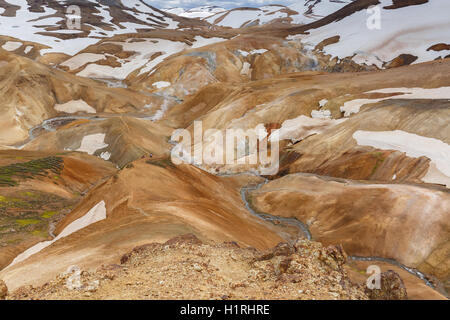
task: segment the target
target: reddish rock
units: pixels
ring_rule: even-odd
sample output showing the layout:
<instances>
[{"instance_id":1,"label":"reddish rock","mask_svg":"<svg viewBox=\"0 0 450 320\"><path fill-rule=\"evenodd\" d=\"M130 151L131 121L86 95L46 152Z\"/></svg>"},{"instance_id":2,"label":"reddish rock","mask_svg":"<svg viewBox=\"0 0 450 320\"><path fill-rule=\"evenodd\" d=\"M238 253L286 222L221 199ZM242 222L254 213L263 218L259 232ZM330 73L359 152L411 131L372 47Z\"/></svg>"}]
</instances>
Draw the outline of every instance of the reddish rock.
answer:
<instances>
[{"instance_id":1,"label":"reddish rock","mask_svg":"<svg viewBox=\"0 0 450 320\"><path fill-rule=\"evenodd\" d=\"M278 245L271 250L269 250L265 252L254 260L259 261L263 261L272 259L273 257L280 256L288 256L294 253L295 251L294 247L293 247L286 243L279 243Z\"/></svg>"},{"instance_id":2,"label":"reddish rock","mask_svg":"<svg viewBox=\"0 0 450 320\"><path fill-rule=\"evenodd\" d=\"M279 243L273 250L274 257L275 256L288 256L294 253L295 251L294 247L293 247L287 243Z\"/></svg>"},{"instance_id":3,"label":"reddish rock","mask_svg":"<svg viewBox=\"0 0 450 320\"><path fill-rule=\"evenodd\" d=\"M170 245L168 246L183 244L197 245L201 245L203 243L193 234L184 234L186 235L181 235L171 239L167 241L164 245Z\"/></svg>"},{"instance_id":4,"label":"reddish rock","mask_svg":"<svg viewBox=\"0 0 450 320\"><path fill-rule=\"evenodd\" d=\"M450 44L440 43L435 45L434 45L428 48L427 51L431 51L429 50L435 51L439 51L450 50Z\"/></svg>"},{"instance_id":5,"label":"reddish rock","mask_svg":"<svg viewBox=\"0 0 450 320\"><path fill-rule=\"evenodd\" d=\"M384 66L387 68L394 68L411 64L418 59L418 57L410 54L401 54L389 62Z\"/></svg>"}]
</instances>

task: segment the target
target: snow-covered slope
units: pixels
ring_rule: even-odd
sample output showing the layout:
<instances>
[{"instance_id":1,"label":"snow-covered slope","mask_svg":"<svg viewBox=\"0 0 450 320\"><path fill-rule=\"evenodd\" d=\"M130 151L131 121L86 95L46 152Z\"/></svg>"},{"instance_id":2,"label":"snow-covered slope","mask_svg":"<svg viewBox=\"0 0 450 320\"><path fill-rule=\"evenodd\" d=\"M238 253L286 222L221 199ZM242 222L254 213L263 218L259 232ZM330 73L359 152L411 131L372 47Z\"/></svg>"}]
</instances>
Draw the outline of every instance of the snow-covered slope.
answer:
<instances>
[{"instance_id":1,"label":"snow-covered slope","mask_svg":"<svg viewBox=\"0 0 450 320\"><path fill-rule=\"evenodd\" d=\"M89 0L74 2L66 0L60 1L16 0L0 1L0 22L0 35L14 38L24 41L29 41L47 46L48 48L41 50L41 54L56 52L72 55L90 45L97 42L101 38L105 38L124 33L132 33L150 29L176 29L179 24L176 17L152 7L139 0ZM7 45L4 49L14 51L19 48ZM76 20L80 13L80 28L76 28ZM74 3L79 9L79 13L76 8L72 11ZM68 21L75 28L68 27Z\"/></svg>"},{"instance_id":2,"label":"snow-covered slope","mask_svg":"<svg viewBox=\"0 0 450 320\"><path fill-rule=\"evenodd\" d=\"M298 15L292 15L291 18L293 19L292 24L307 24L319 20L340 9L344 6L350 3L355 0L305 0L303 1L299 1L293 4L289 5L290 9L298 12Z\"/></svg>"},{"instance_id":3,"label":"snow-covered slope","mask_svg":"<svg viewBox=\"0 0 450 320\"><path fill-rule=\"evenodd\" d=\"M301 0L289 6L277 5L268 5L257 8L237 8L215 14L205 19L210 23L221 26L235 28L266 24L275 21L281 21L293 24L307 24L318 20L338 10L353 1L351 0Z\"/></svg>"},{"instance_id":4,"label":"snow-covered slope","mask_svg":"<svg viewBox=\"0 0 450 320\"><path fill-rule=\"evenodd\" d=\"M380 68L386 67L389 63L398 62L399 59L410 60L407 64L424 62L446 57L450 55L450 1L430 0L426 3L419 3L412 1L406 6L394 6L392 0L379 0L378 9L369 10L363 9L340 17L332 22L314 29L307 30L309 35L301 34L289 38L300 39L305 44L313 47L325 40L338 36L338 40L323 47L324 53L340 59L349 57L359 64L374 65ZM379 24L377 24L377 10L379 10Z\"/></svg>"},{"instance_id":5,"label":"snow-covered slope","mask_svg":"<svg viewBox=\"0 0 450 320\"><path fill-rule=\"evenodd\" d=\"M170 56L191 48L197 48L228 40L226 38L216 37L206 38L197 34L189 42L155 37L140 38L135 36L117 41L105 41L88 47L83 51L73 56L59 64L60 68L83 77L119 80L124 80L133 72L139 70L138 75L153 71L156 66ZM122 57L125 51L129 57Z\"/></svg>"},{"instance_id":6,"label":"snow-covered slope","mask_svg":"<svg viewBox=\"0 0 450 320\"><path fill-rule=\"evenodd\" d=\"M225 12L227 10L226 9L216 6L200 6L202 7L198 7L186 10L182 8L176 7L175 8L163 9L163 11L180 16L190 18L202 18L200 19L206 18L221 12Z\"/></svg>"},{"instance_id":7,"label":"snow-covered slope","mask_svg":"<svg viewBox=\"0 0 450 320\"><path fill-rule=\"evenodd\" d=\"M258 8L237 8L216 14L206 19L209 23L221 26L235 28L246 27L268 23L276 19L288 18L291 14L295 14L297 12L290 12L287 7L279 5L269 5Z\"/></svg>"}]
</instances>

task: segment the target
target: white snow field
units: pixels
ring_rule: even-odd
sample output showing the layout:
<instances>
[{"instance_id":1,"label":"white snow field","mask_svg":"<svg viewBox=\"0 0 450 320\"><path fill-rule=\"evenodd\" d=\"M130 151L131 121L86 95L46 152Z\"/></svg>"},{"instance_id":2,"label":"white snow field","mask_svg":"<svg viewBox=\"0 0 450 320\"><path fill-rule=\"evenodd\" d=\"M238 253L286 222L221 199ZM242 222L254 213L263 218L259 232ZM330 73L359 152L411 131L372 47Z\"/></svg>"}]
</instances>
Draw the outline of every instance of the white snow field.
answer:
<instances>
[{"instance_id":1,"label":"white snow field","mask_svg":"<svg viewBox=\"0 0 450 320\"><path fill-rule=\"evenodd\" d=\"M391 99L450 99L450 87L441 87L437 88L433 88L429 89L423 88L386 88L375 90L370 91L365 93L381 93L385 94L394 93L401 93L403 94L388 97L373 99L357 99L348 101L343 104L345 105L340 107L340 111L343 112L345 117L348 117L352 114L358 113L363 105L375 103L386 100Z\"/></svg>"},{"instance_id":2,"label":"white snow field","mask_svg":"<svg viewBox=\"0 0 450 320\"><path fill-rule=\"evenodd\" d=\"M89 153L87 154L93 155L97 150L102 149L108 147L108 144L105 144L104 141L106 135L101 133L97 134L95 134L84 136L81 142L81 146L76 150L74 151Z\"/></svg>"},{"instance_id":3,"label":"white snow field","mask_svg":"<svg viewBox=\"0 0 450 320\"><path fill-rule=\"evenodd\" d=\"M38 33L47 32L45 28L49 26L56 26L60 25L65 29L67 17L51 17L58 11L45 5L40 6L44 12L30 12L28 5L27 0L7 0L9 4L19 6L15 16L9 17L0 15L0 34L18 39L24 41L29 41L42 44L50 48L41 50L41 54L53 52L58 52L73 55L87 47L98 42L100 38L107 38L117 34L132 33L136 33L138 29L164 28L169 29L174 29L178 28L178 22L149 7L143 2L139 0L127 0L122 2L126 7L123 11L127 14L142 21L141 24L126 22L122 22L118 25L114 24L110 7L100 3L95 0L85 0L92 3L100 13L93 13L94 16L98 16L107 27L105 29L89 24L90 31L87 37L81 37L61 40L51 34L81 33L80 30L63 29L54 31L49 31L48 35Z\"/></svg>"},{"instance_id":4,"label":"white snow field","mask_svg":"<svg viewBox=\"0 0 450 320\"><path fill-rule=\"evenodd\" d=\"M153 83L152 86L158 89L169 87L171 84L170 82L164 81L160 81Z\"/></svg>"},{"instance_id":5,"label":"white snow field","mask_svg":"<svg viewBox=\"0 0 450 320\"><path fill-rule=\"evenodd\" d=\"M294 143L298 141L302 140L311 135L315 134L319 134L326 130L339 124L349 119L344 118L336 120L335 119L313 118L302 115L296 118L285 120L282 124L281 128L275 131L278 131L278 135L273 135L280 140L290 140ZM273 143L272 135L270 139Z\"/></svg>"},{"instance_id":6,"label":"white snow field","mask_svg":"<svg viewBox=\"0 0 450 320\"><path fill-rule=\"evenodd\" d=\"M400 130L390 131L367 131L359 130L353 133L353 138L357 141L358 145L366 146L370 146L377 149L386 150L396 150L405 153L407 156L415 158L423 156L431 160L429 171L423 179L424 182L430 182L443 184L450 188L450 145L440 140L422 136Z\"/></svg>"},{"instance_id":7,"label":"white snow field","mask_svg":"<svg viewBox=\"0 0 450 320\"><path fill-rule=\"evenodd\" d=\"M261 25L269 23L276 19L285 18L290 18L291 24L308 24L321 19L326 16L340 9L351 2L351 0L323 0L319 2L299 0L286 6L275 4L251 9L247 8L239 8L228 10L218 8L215 14L205 11L201 13L201 8L197 8L197 12L194 16L202 18L210 23L225 27L237 28L256 25ZM175 8L166 11L183 16L188 16L183 9Z\"/></svg>"},{"instance_id":8,"label":"white snow field","mask_svg":"<svg viewBox=\"0 0 450 320\"><path fill-rule=\"evenodd\" d=\"M295 3L288 6L291 9L298 12L299 14L291 16L294 24L308 24L321 19L340 9L351 2L350 0L342 0L338 1L332 0L321 0L323 1L313 3L313 5L311 9L312 13L309 13L309 6L312 4L311 1L298 1Z\"/></svg>"},{"instance_id":9,"label":"white snow field","mask_svg":"<svg viewBox=\"0 0 450 320\"><path fill-rule=\"evenodd\" d=\"M105 54L85 53L81 53L61 63L61 66L66 66L71 70L75 70L83 66L88 63L95 62L106 58Z\"/></svg>"},{"instance_id":10,"label":"white snow field","mask_svg":"<svg viewBox=\"0 0 450 320\"><path fill-rule=\"evenodd\" d=\"M202 7L197 7L186 10L182 8L178 7L166 9L162 9L166 12L180 16L188 18L206 18L211 16L217 13L226 11L226 9L220 7L214 6L200 6ZM151 4L151 0L145 0L150 4Z\"/></svg>"},{"instance_id":11,"label":"white snow field","mask_svg":"<svg viewBox=\"0 0 450 320\"><path fill-rule=\"evenodd\" d=\"M54 108L58 111L68 113L84 112L89 113L96 113L96 110L84 101L85 100L79 99L81 100L73 100L63 104L55 104Z\"/></svg>"},{"instance_id":12,"label":"white snow field","mask_svg":"<svg viewBox=\"0 0 450 320\"><path fill-rule=\"evenodd\" d=\"M419 63L433 60L440 57L444 57L450 54L450 50L435 51L428 50L431 46L441 43L448 43L450 31L450 1L432 0L423 4L394 9L384 9L383 7L392 5L392 0L380 0L378 7L380 11L380 28L368 28L369 18L375 13L362 10L354 13L340 20L316 29L308 30L310 34L291 36L290 39L300 39L302 43L314 47L323 40L336 36L340 36L339 42L325 46L324 53L340 59L352 56L354 61L360 64L375 65L379 68L383 68L383 62L388 62L402 54L408 54L418 57L413 63Z\"/></svg>"}]
</instances>

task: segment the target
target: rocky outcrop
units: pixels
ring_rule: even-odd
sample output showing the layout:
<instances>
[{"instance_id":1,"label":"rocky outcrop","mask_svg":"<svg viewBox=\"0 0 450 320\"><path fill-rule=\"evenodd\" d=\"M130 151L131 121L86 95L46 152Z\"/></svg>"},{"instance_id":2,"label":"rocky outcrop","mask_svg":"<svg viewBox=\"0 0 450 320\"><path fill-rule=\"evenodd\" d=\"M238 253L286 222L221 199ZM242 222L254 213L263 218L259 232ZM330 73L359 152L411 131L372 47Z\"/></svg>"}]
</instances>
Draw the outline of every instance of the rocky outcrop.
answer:
<instances>
[{"instance_id":1,"label":"rocky outcrop","mask_svg":"<svg viewBox=\"0 0 450 320\"><path fill-rule=\"evenodd\" d=\"M5 281L0 280L0 300L4 300L6 297L8 293L8 289L5 283L3 282Z\"/></svg>"},{"instance_id":2,"label":"rocky outcrop","mask_svg":"<svg viewBox=\"0 0 450 320\"><path fill-rule=\"evenodd\" d=\"M385 68L394 68L411 64L418 59L418 57L410 54L400 54L400 55L396 57L396 58L385 64Z\"/></svg>"},{"instance_id":3,"label":"rocky outcrop","mask_svg":"<svg viewBox=\"0 0 450 320\"><path fill-rule=\"evenodd\" d=\"M80 277L80 286L75 290L71 290L66 286L71 280L72 273L64 273L53 279L43 286L24 286L12 292L10 299L97 299L214 299L222 300L235 299L329 299L333 300L344 299L367 299L364 288L351 282L344 268L335 268L334 265L342 266L345 262L336 252L343 252L339 249L325 248L319 243L302 240L293 246L283 243L262 252L253 248L242 248L235 243L207 244L192 235L182 235L163 243L151 243L137 247L122 257L120 264L105 265L94 271L82 270Z\"/></svg>"},{"instance_id":4,"label":"rocky outcrop","mask_svg":"<svg viewBox=\"0 0 450 320\"><path fill-rule=\"evenodd\" d=\"M375 288L373 289L366 288L366 292L371 300L405 300L408 298L407 291L403 282L403 281L398 274L394 270L389 270L380 274L380 289Z\"/></svg>"}]
</instances>

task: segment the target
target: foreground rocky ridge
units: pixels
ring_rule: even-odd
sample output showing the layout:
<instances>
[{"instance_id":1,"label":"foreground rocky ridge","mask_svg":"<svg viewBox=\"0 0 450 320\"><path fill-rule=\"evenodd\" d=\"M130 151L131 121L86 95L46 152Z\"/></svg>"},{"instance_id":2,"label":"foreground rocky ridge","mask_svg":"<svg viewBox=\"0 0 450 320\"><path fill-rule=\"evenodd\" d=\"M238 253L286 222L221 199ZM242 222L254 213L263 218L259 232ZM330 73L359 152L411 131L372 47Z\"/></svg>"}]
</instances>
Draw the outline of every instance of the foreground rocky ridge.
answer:
<instances>
[{"instance_id":1,"label":"foreground rocky ridge","mask_svg":"<svg viewBox=\"0 0 450 320\"><path fill-rule=\"evenodd\" d=\"M241 248L235 243L231 242L220 244L204 244L193 235L185 235L170 240L163 244L153 243L138 247L122 257L119 264L106 265L99 268L94 272L81 272L82 287L72 290L66 288L72 274L62 274L56 279L40 287L34 288L25 286L10 293L6 299L226 299L368 299L364 286L352 283L345 270L346 256L340 247L324 247L319 243L302 240L291 246L282 243L267 251L261 251L251 248ZM404 291L397 298L403 299L407 296Z\"/></svg>"},{"instance_id":2,"label":"foreground rocky ridge","mask_svg":"<svg viewBox=\"0 0 450 320\"><path fill-rule=\"evenodd\" d=\"M254 299L344 300L353 299L397 300L412 299L446 299L428 286L420 286L416 278L403 270L389 265L381 265L380 288L369 289L367 285L366 265L349 260L341 246L332 246L324 247L321 243L309 241L304 239L295 241L292 245L280 243L273 248L261 251L250 247L240 247L236 242L225 242L221 244L204 243L192 234L187 234L170 239L164 243L153 243L140 246L125 254L112 264L99 266L95 271L87 271L73 265L53 279L40 286L25 285L10 292L4 282L0 281L0 299L28 300L55 299L78 299L82 300L99 299L213 299L221 300Z\"/></svg>"}]
</instances>

